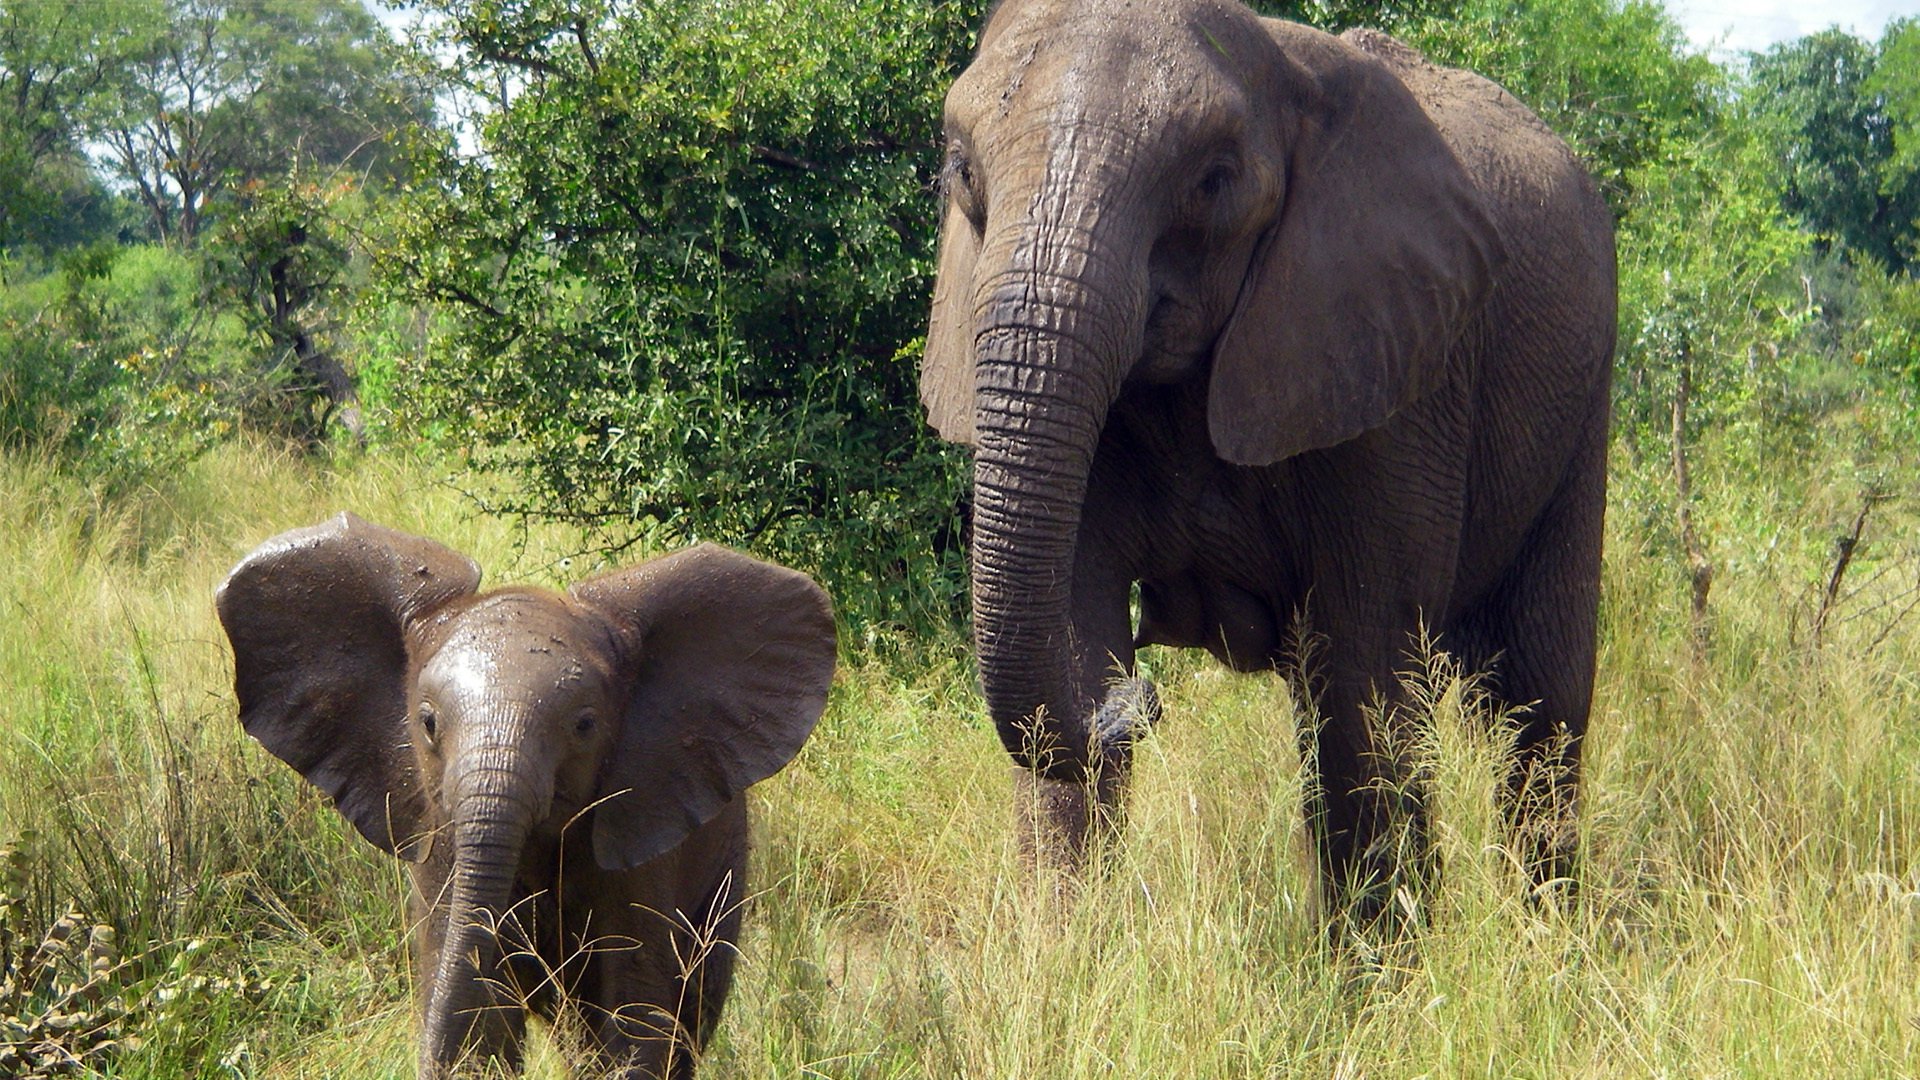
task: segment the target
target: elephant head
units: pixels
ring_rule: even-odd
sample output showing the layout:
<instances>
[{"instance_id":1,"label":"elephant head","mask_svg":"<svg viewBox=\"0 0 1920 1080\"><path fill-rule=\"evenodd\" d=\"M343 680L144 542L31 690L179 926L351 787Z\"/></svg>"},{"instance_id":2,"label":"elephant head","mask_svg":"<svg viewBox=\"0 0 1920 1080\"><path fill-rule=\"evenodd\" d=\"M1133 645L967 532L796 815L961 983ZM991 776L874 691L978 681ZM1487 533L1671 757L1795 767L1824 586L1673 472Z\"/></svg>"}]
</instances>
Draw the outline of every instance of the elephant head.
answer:
<instances>
[{"instance_id":1,"label":"elephant head","mask_svg":"<svg viewBox=\"0 0 1920 1080\"><path fill-rule=\"evenodd\" d=\"M1379 425L1445 379L1448 352L1487 294L1502 253L1499 236L1464 170L1410 91L1382 63L1343 40L1305 27L1259 19L1238 3L1204 0L1119 5L1077 0L1006 0L983 29L978 55L946 97L946 211L921 386L930 421L946 438L975 447L973 580L976 642L987 703L1009 751L1050 778L1073 781L1087 775L1097 699L1073 624L1075 558L1090 468L1112 405L1133 387L1195 385L1215 454L1232 465L1260 466L1342 442Z\"/></svg>"},{"instance_id":2,"label":"elephant head","mask_svg":"<svg viewBox=\"0 0 1920 1080\"><path fill-rule=\"evenodd\" d=\"M408 860L446 860L445 938L423 992L422 1074L439 1075L481 1043L500 953L497 937L527 851L557 852L580 829L577 849L609 872L635 867L672 849L753 783L776 772L798 751L822 711L835 660L835 630L826 594L804 575L708 544L580 583L564 596L521 587L476 594L480 573L473 561L438 544L345 515L270 539L237 566L217 593L217 610L233 646L240 717L247 732L324 792L367 840Z\"/></svg>"}]
</instances>

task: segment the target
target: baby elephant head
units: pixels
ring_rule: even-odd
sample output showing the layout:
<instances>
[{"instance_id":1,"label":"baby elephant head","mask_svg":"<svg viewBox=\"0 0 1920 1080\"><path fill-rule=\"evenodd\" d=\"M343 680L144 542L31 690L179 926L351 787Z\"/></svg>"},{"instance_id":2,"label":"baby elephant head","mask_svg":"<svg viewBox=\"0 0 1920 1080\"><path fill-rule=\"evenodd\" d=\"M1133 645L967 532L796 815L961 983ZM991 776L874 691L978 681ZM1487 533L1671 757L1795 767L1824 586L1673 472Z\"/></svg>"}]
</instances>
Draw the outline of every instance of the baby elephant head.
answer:
<instances>
[{"instance_id":1,"label":"baby elephant head","mask_svg":"<svg viewBox=\"0 0 1920 1080\"><path fill-rule=\"evenodd\" d=\"M523 587L476 594L481 572L471 560L436 543L345 515L270 539L237 566L217 594L218 613L232 643L241 720L247 732L327 794L365 839L410 861L445 865L446 934L423 992L423 1073L472 1049L498 947L490 930L514 899L516 878L552 871L525 868L527 853L563 850L611 872L627 870L672 850L751 784L776 772L798 751L822 711L835 660L835 629L826 593L802 574L708 544L582 582L563 596Z\"/></svg>"}]
</instances>

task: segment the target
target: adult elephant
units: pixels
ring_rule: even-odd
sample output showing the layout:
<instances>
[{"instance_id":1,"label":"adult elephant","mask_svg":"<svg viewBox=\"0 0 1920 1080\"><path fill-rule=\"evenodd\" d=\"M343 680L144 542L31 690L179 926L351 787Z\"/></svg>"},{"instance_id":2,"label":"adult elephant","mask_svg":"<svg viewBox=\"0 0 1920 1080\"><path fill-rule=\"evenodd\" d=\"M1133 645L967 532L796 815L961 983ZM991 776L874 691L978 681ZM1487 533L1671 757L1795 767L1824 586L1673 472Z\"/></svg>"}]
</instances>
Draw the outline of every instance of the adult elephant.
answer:
<instances>
[{"instance_id":1,"label":"adult elephant","mask_svg":"<svg viewBox=\"0 0 1920 1080\"><path fill-rule=\"evenodd\" d=\"M947 95L946 216L920 391L941 435L974 447L973 625L984 695L1005 746L1038 780L1043 840L1076 862L1098 806L1116 800L1140 718L1159 711L1151 686L1131 676L1137 644L1201 646L1243 671L1278 665L1300 619L1324 645L1312 685L1322 724L1304 737L1319 768L1315 834L1326 882L1377 900L1402 859L1386 851L1393 787L1405 778L1384 738L1411 637L1425 631L1469 664L1488 667L1500 699L1524 709L1512 793L1525 821L1526 857L1542 879L1564 873L1574 845L1576 770L1592 689L1616 287L1610 215L1582 167L1540 120L1499 87L1471 73L1438 67L1387 35L1362 30L1336 37L1218 0L1006 0L984 26L978 56ZM1139 583L1139 627L1129 620L1130 585Z\"/></svg>"}]
</instances>

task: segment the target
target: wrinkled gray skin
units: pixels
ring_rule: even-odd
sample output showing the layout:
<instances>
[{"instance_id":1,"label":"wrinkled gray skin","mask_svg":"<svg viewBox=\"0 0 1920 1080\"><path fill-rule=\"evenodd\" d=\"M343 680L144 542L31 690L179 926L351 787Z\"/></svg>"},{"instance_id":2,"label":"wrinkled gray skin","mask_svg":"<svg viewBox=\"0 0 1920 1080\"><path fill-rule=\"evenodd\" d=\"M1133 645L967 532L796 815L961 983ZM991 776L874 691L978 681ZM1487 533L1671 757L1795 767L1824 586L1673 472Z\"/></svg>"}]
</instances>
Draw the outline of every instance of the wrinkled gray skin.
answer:
<instances>
[{"instance_id":1,"label":"wrinkled gray skin","mask_svg":"<svg viewBox=\"0 0 1920 1080\"><path fill-rule=\"evenodd\" d=\"M984 693L1007 750L1037 774L1038 843L1071 867L1122 787L1132 739L1159 711L1151 685L1131 676L1137 644L1201 646L1243 671L1281 665L1300 619L1319 643L1310 691L1324 722L1303 737L1324 786L1312 809L1322 869L1334 897L1377 901L1410 856L1387 851L1388 786L1406 777L1363 705L1379 694L1395 724L1396 677L1422 625L1470 665L1488 666L1503 701L1526 706L1513 792L1530 865L1543 878L1566 872L1574 841L1576 767L1592 689L1615 297L1611 218L1583 169L1538 119L1498 87L1470 73L1436 67L1388 36L1361 30L1337 37L1212 0L1006 0L984 28L978 55L947 95L947 196L940 262L921 386L931 423L948 439L974 446L973 625ZM1139 627L1130 624L1129 587L1139 583Z\"/></svg>"},{"instance_id":2,"label":"wrinkled gray skin","mask_svg":"<svg viewBox=\"0 0 1920 1080\"><path fill-rule=\"evenodd\" d=\"M708 544L578 584L564 596L520 587L475 594L481 572L470 560L436 543L345 515L271 538L232 571L216 601L234 650L237 694L245 730L325 792L368 841L409 861L423 1078L491 1064L518 1068L526 1006L550 1017L567 1008L598 1052L580 1071L597 1076L688 1078L728 990L744 885L748 820L742 789L780 769L799 749L822 711L835 660L835 631L827 595L806 576Z\"/></svg>"}]
</instances>

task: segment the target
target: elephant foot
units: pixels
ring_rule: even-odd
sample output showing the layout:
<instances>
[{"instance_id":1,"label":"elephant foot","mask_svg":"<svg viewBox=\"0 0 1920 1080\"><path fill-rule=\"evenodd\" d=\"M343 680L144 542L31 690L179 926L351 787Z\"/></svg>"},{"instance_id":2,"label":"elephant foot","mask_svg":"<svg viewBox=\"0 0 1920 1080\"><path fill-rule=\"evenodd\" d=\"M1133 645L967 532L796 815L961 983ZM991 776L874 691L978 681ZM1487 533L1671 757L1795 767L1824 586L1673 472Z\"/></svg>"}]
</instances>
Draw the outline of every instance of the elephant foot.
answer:
<instances>
[{"instance_id":1,"label":"elephant foot","mask_svg":"<svg viewBox=\"0 0 1920 1080\"><path fill-rule=\"evenodd\" d=\"M1117 838L1123 824L1123 800L1134 744L1160 720L1160 703L1155 685L1146 679L1124 678L1109 684L1107 696L1088 724L1089 756L1094 763L1087 778L1078 780L1051 779L1025 768L1015 768L1015 789L1022 851L1029 865L1058 872L1066 880L1078 879L1098 850Z\"/></svg>"},{"instance_id":2,"label":"elephant foot","mask_svg":"<svg viewBox=\"0 0 1920 1080\"><path fill-rule=\"evenodd\" d=\"M1121 768L1103 768L1091 782L1051 780L1024 768L1015 768L1015 794L1022 854L1029 866L1058 873L1064 881L1079 879L1090 861L1090 855L1115 839L1120 831L1125 778Z\"/></svg>"}]
</instances>

